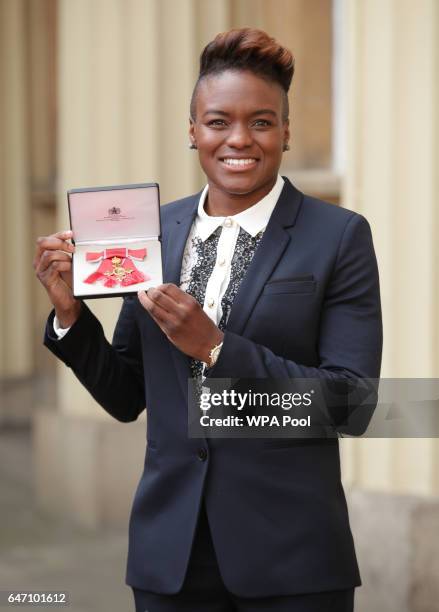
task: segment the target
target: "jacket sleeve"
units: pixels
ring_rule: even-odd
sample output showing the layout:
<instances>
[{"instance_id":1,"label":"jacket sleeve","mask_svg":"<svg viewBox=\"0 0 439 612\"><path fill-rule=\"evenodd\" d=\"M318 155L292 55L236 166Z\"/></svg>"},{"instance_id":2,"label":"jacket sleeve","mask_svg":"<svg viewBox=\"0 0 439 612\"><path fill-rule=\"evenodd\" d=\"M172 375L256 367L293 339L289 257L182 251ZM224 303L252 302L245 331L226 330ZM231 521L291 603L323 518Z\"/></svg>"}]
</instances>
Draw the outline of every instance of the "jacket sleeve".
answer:
<instances>
[{"instance_id":1,"label":"jacket sleeve","mask_svg":"<svg viewBox=\"0 0 439 612\"><path fill-rule=\"evenodd\" d=\"M140 337L134 313L135 299L127 296L124 301L116 326L112 345L106 340L101 323L83 302L80 317L62 339L58 339L53 328L54 311L50 314L45 331L44 344L73 371L78 379L102 407L112 416L122 422L134 421L145 408L145 395Z\"/></svg>"},{"instance_id":2,"label":"jacket sleeve","mask_svg":"<svg viewBox=\"0 0 439 612\"><path fill-rule=\"evenodd\" d=\"M359 379L378 379L380 371L382 347L382 325L378 270L369 223L361 215L353 214L347 222L341 238L333 271L325 293L320 320L317 349L319 358L318 365L308 365L289 360L248 338L226 330L223 344L218 360L213 368L209 370L209 378L256 378L289 379L306 378L325 379L330 383L351 381L355 384Z\"/></svg>"}]
</instances>

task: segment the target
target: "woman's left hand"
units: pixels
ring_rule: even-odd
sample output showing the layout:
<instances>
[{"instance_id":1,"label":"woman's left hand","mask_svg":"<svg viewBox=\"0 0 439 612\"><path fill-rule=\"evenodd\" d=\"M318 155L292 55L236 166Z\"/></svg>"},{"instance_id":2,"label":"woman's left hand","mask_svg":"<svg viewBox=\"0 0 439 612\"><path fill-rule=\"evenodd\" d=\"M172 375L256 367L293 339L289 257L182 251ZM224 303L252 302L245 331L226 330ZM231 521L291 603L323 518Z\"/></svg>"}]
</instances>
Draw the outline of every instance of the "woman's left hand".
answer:
<instances>
[{"instance_id":1,"label":"woman's left hand","mask_svg":"<svg viewBox=\"0 0 439 612\"><path fill-rule=\"evenodd\" d=\"M138 298L144 308L152 317L172 343L181 351L191 357L199 360L208 363L210 351L215 346L222 342L224 334L207 315L195 298L183 291L174 284L167 283L148 290L138 292Z\"/></svg>"}]
</instances>

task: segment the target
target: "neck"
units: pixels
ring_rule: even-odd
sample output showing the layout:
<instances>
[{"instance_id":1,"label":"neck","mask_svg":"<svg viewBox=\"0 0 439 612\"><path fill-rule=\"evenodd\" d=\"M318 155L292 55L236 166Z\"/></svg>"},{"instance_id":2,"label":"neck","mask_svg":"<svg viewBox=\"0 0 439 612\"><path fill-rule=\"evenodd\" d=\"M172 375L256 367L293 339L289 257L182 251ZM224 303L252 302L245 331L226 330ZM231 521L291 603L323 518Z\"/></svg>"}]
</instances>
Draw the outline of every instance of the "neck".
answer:
<instances>
[{"instance_id":1,"label":"neck","mask_svg":"<svg viewBox=\"0 0 439 612\"><path fill-rule=\"evenodd\" d=\"M277 175L276 177L255 191L245 194L238 194L226 192L217 185L209 181L209 187L207 197L204 206L205 212L210 216L232 216L244 211L258 202L270 192L276 183Z\"/></svg>"}]
</instances>

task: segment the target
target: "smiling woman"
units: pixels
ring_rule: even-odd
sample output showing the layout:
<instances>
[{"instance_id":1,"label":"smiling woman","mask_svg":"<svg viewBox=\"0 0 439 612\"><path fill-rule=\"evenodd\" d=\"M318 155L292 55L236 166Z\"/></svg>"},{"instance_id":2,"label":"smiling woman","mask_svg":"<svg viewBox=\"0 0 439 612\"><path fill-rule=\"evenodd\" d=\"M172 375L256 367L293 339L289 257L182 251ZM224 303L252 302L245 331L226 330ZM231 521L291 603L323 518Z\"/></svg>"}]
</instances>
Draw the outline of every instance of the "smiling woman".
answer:
<instances>
[{"instance_id":1,"label":"smiling woman","mask_svg":"<svg viewBox=\"0 0 439 612\"><path fill-rule=\"evenodd\" d=\"M61 232L38 240L35 268L55 307L46 327L45 344L71 368L106 411L121 421L134 421L148 403L148 438L155 441L136 493L130 523L127 583L133 588L136 610L208 612L353 612L354 588L361 584L341 480L338 439L289 440L280 454L268 440L188 438L188 379L264 379L303 378L334 383L379 376L382 338L378 273L369 225L363 216L306 196L278 174L283 152L290 141L287 94L294 71L293 55L264 32L243 28L218 35L201 54L200 73L192 95L189 135L208 180L202 192L161 207L164 284L124 300L112 344L105 339L101 324L86 306L74 299L71 290L71 233Z\"/></svg>"}]
</instances>

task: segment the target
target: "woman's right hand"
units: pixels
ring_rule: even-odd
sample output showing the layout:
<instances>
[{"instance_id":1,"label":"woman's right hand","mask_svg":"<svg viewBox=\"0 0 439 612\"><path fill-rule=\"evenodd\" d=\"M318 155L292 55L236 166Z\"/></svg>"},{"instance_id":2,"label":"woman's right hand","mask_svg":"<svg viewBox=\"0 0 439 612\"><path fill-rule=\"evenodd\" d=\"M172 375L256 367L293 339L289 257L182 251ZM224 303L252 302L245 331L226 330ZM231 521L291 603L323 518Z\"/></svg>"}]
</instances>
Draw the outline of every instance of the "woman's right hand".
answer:
<instances>
[{"instance_id":1,"label":"woman's right hand","mask_svg":"<svg viewBox=\"0 0 439 612\"><path fill-rule=\"evenodd\" d=\"M73 297L72 284L72 255L76 248L68 241L72 236L72 231L62 231L49 236L37 238L36 252L33 264L37 277L44 286L55 309L55 313L62 328L70 327L79 317L81 306L81 302Z\"/></svg>"}]
</instances>

